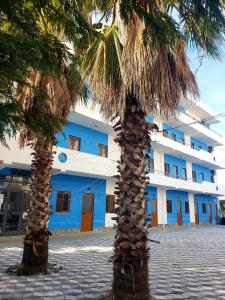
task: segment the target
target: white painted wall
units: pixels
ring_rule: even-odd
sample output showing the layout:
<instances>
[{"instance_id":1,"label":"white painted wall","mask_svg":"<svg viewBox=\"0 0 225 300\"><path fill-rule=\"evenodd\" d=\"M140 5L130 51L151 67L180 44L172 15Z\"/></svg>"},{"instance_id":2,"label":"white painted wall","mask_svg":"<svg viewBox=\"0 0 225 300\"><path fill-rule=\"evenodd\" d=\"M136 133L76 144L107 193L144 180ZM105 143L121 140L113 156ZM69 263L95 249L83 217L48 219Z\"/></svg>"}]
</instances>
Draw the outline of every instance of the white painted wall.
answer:
<instances>
[{"instance_id":1,"label":"white painted wall","mask_svg":"<svg viewBox=\"0 0 225 300\"><path fill-rule=\"evenodd\" d=\"M105 227L113 227L116 222L116 221L111 219L111 218L116 216L116 214L110 213L106 213L105 216ZM115 180L113 179L108 179L106 182L106 194L108 194L113 195L114 193Z\"/></svg>"},{"instance_id":2,"label":"white painted wall","mask_svg":"<svg viewBox=\"0 0 225 300\"><path fill-rule=\"evenodd\" d=\"M159 225L163 225L167 224L167 208L166 195L166 191L167 190L158 188L157 193L157 205L158 223Z\"/></svg>"},{"instance_id":3,"label":"white painted wall","mask_svg":"<svg viewBox=\"0 0 225 300\"><path fill-rule=\"evenodd\" d=\"M195 224L195 216L194 201L194 197L193 193L189 193L188 196L189 194L189 206L190 218L190 222L191 224Z\"/></svg>"}]
</instances>

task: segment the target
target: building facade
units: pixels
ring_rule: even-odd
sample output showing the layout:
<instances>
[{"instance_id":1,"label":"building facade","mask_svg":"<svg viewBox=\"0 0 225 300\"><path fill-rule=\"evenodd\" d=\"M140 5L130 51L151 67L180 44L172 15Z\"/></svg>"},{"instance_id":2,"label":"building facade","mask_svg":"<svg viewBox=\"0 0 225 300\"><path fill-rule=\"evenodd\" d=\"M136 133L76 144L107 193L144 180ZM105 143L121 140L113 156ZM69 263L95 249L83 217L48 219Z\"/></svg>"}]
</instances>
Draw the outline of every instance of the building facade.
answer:
<instances>
[{"instance_id":1,"label":"building facade","mask_svg":"<svg viewBox=\"0 0 225 300\"><path fill-rule=\"evenodd\" d=\"M220 122L214 111L200 101L195 102L190 99L183 99L181 103L180 111L173 123L169 124L158 117L147 117L147 121L156 123L161 131L151 133L152 142L151 159L148 167L151 185L147 187L146 220L152 226L159 226L210 223L214 224L218 223L219 209L218 197L225 195L225 186L217 184L216 171L225 168L225 160L214 153L214 147L223 144L222 137L211 129L212 125ZM50 201L52 211L49 225L49 229L80 229L84 231L104 227L110 227L114 225L113 221L115 206L114 187L115 183L113 177L117 171L117 161L120 157L120 149L114 141L115 135L112 128L112 124L104 120L97 106L93 107L91 100L86 107L79 103L71 112L67 123L62 134L57 135L58 142L54 159L52 182L52 195ZM23 232L25 224L24 214L29 202L29 194L31 151L28 147L20 150L16 139L8 142L10 149L0 146L0 234L17 234Z\"/></svg>"}]
</instances>

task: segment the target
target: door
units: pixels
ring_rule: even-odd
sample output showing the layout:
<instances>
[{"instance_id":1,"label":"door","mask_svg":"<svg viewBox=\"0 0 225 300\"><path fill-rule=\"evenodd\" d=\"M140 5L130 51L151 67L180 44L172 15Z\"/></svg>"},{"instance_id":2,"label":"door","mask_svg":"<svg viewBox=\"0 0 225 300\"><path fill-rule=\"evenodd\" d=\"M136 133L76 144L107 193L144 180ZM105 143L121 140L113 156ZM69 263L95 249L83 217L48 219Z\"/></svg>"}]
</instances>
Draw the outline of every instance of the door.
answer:
<instances>
[{"instance_id":1,"label":"door","mask_svg":"<svg viewBox=\"0 0 225 300\"><path fill-rule=\"evenodd\" d=\"M94 200L94 194L92 193L83 193L82 200L82 214L81 227L81 231L92 231L93 229L93 218Z\"/></svg>"},{"instance_id":2,"label":"door","mask_svg":"<svg viewBox=\"0 0 225 300\"><path fill-rule=\"evenodd\" d=\"M150 199L151 205L151 211L152 223L152 227L157 227L158 225L157 210L157 199Z\"/></svg>"},{"instance_id":3,"label":"door","mask_svg":"<svg viewBox=\"0 0 225 300\"><path fill-rule=\"evenodd\" d=\"M208 203L208 213L209 223L212 224L212 212L211 205L212 204Z\"/></svg>"},{"instance_id":4,"label":"door","mask_svg":"<svg viewBox=\"0 0 225 300\"><path fill-rule=\"evenodd\" d=\"M199 220L198 211L198 204L196 201L194 206L195 208L195 224L199 224Z\"/></svg>"},{"instance_id":5,"label":"door","mask_svg":"<svg viewBox=\"0 0 225 300\"><path fill-rule=\"evenodd\" d=\"M182 225L182 202L181 201L177 201L177 221L178 225Z\"/></svg>"}]
</instances>

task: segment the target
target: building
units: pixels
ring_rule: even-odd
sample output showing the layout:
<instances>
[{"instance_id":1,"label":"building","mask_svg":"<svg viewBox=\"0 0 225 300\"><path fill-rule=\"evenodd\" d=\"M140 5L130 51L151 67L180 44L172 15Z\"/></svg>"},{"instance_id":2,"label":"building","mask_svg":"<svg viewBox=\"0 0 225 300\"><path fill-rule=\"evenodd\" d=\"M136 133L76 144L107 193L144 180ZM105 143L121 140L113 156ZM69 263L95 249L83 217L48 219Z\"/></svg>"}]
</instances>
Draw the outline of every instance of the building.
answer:
<instances>
[{"instance_id":1,"label":"building","mask_svg":"<svg viewBox=\"0 0 225 300\"><path fill-rule=\"evenodd\" d=\"M200 101L194 102L190 99L181 100L181 105L179 115L173 124L168 124L156 116L153 120L163 132L157 133L152 133L152 144L150 170L150 178L151 184L148 188L147 214L151 215L151 226L208 223L217 223L219 212L218 196L225 195L225 186L217 185L216 170L225 169L225 160L214 153L214 147L223 143L222 137L211 129L212 125L220 122L215 113L206 105ZM86 108L80 103L71 112L68 125L64 129L64 134L57 135L58 143L56 150L52 180L53 190L50 202L52 209L49 226L50 229L66 229L75 228L83 230L91 230L95 228L113 226L114 206L114 181L112 176L116 174L116 167L120 154L120 150L114 141L115 136L111 125L103 119L97 106L93 108L91 100ZM2 234L19 233L24 230L25 223L23 218L24 212L29 202L29 190L31 154L30 148L20 149L16 140L9 140L10 150L0 146L0 178L1 182L0 199L0 226ZM152 118L148 116L147 121L151 122Z\"/></svg>"}]
</instances>

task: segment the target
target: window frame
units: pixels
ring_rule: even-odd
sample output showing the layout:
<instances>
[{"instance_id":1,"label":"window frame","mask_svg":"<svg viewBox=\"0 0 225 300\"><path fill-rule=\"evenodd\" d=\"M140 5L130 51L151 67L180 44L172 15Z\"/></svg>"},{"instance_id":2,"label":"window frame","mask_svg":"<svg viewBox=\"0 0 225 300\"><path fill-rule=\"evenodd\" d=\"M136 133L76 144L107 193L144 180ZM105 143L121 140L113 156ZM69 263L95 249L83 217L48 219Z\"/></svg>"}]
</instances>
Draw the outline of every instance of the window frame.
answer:
<instances>
[{"instance_id":1,"label":"window frame","mask_svg":"<svg viewBox=\"0 0 225 300\"><path fill-rule=\"evenodd\" d=\"M164 129L163 130L163 135L164 137L168 137L168 130Z\"/></svg>"},{"instance_id":2,"label":"window frame","mask_svg":"<svg viewBox=\"0 0 225 300\"><path fill-rule=\"evenodd\" d=\"M202 203L202 213L205 214L207 213L206 204L207 203Z\"/></svg>"},{"instance_id":3,"label":"window frame","mask_svg":"<svg viewBox=\"0 0 225 300\"><path fill-rule=\"evenodd\" d=\"M168 163L164 163L164 170L165 176L170 176L170 164ZM166 167L168 167L168 171L167 173Z\"/></svg>"},{"instance_id":4,"label":"window frame","mask_svg":"<svg viewBox=\"0 0 225 300\"><path fill-rule=\"evenodd\" d=\"M186 214L190 214L190 210L189 201L185 201L185 212Z\"/></svg>"},{"instance_id":5,"label":"window frame","mask_svg":"<svg viewBox=\"0 0 225 300\"><path fill-rule=\"evenodd\" d=\"M65 191L57 191L56 198L56 203L55 212L58 213L70 213L70 208L71 196L71 192ZM63 199L59 199L59 194L67 195L69 196L68 199L68 206L67 210L63 210L64 204L62 204L64 201L64 196ZM58 206L57 204L59 200L62 202L61 205L62 210L57 210Z\"/></svg>"},{"instance_id":6,"label":"window frame","mask_svg":"<svg viewBox=\"0 0 225 300\"><path fill-rule=\"evenodd\" d=\"M173 175L175 178L179 178L178 166L177 165L173 165ZM176 170L176 174L175 175L174 170Z\"/></svg>"},{"instance_id":7,"label":"window frame","mask_svg":"<svg viewBox=\"0 0 225 300\"><path fill-rule=\"evenodd\" d=\"M154 160L155 159L151 158L150 157L148 166L151 173L154 173Z\"/></svg>"},{"instance_id":8,"label":"window frame","mask_svg":"<svg viewBox=\"0 0 225 300\"><path fill-rule=\"evenodd\" d=\"M115 200L115 195L111 194L106 194L106 213L115 213L115 202L116 198ZM110 199L113 203L113 204L111 203L110 205L109 201L110 203Z\"/></svg>"},{"instance_id":9,"label":"window frame","mask_svg":"<svg viewBox=\"0 0 225 300\"><path fill-rule=\"evenodd\" d=\"M200 174L201 182L205 181L205 174L201 172Z\"/></svg>"},{"instance_id":10,"label":"window frame","mask_svg":"<svg viewBox=\"0 0 225 300\"><path fill-rule=\"evenodd\" d=\"M172 213L173 213L173 209L172 200L165 200L167 201L166 205L167 203L167 214Z\"/></svg>"},{"instance_id":11,"label":"window frame","mask_svg":"<svg viewBox=\"0 0 225 300\"><path fill-rule=\"evenodd\" d=\"M187 180L187 171L186 167L184 168L182 168L182 178L183 180ZM184 170L184 175L186 176L183 176L183 172Z\"/></svg>"},{"instance_id":12,"label":"window frame","mask_svg":"<svg viewBox=\"0 0 225 300\"><path fill-rule=\"evenodd\" d=\"M195 182L197 181L197 172L194 170L192 170L192 180ZM194 177L193 175L194 173L195 175Z\"/></svg>"},{"instance_id":13,"label":"window frame","mask_svg":"<svg viewBox=\"0 0 225 300\"><path fill-rule=\"evenodd\" d=\"M108 158L108 145L99 143L98 146L98 156ZM105 147L106 156L102 155L100 155L100 151L101 147Z\"/></svg>"},{"instance_id":14,"label":"window frame","mask_svg":"<svg viewBox=\"0 0 225 300\"><path fill-rule=\"evenodd\" d=\"M76 136L70 135L69 136L69 149L75 151L80 151L81 145L81 138ZM72 138L73 140L77 140L79 142L78 147L78 149L75 149L71 148L71 142Z\"/></svg>"},{"instance_id":15,"label":"window frame","mask_svg":"<svg viewBox=\"0 0 225 300\"><path fill-rule=\"evenodd\" d=\"M171 135L171 139L174 141L177 141L177 137L176 134L172 133Z\"/></svg>"}]
</instances>

